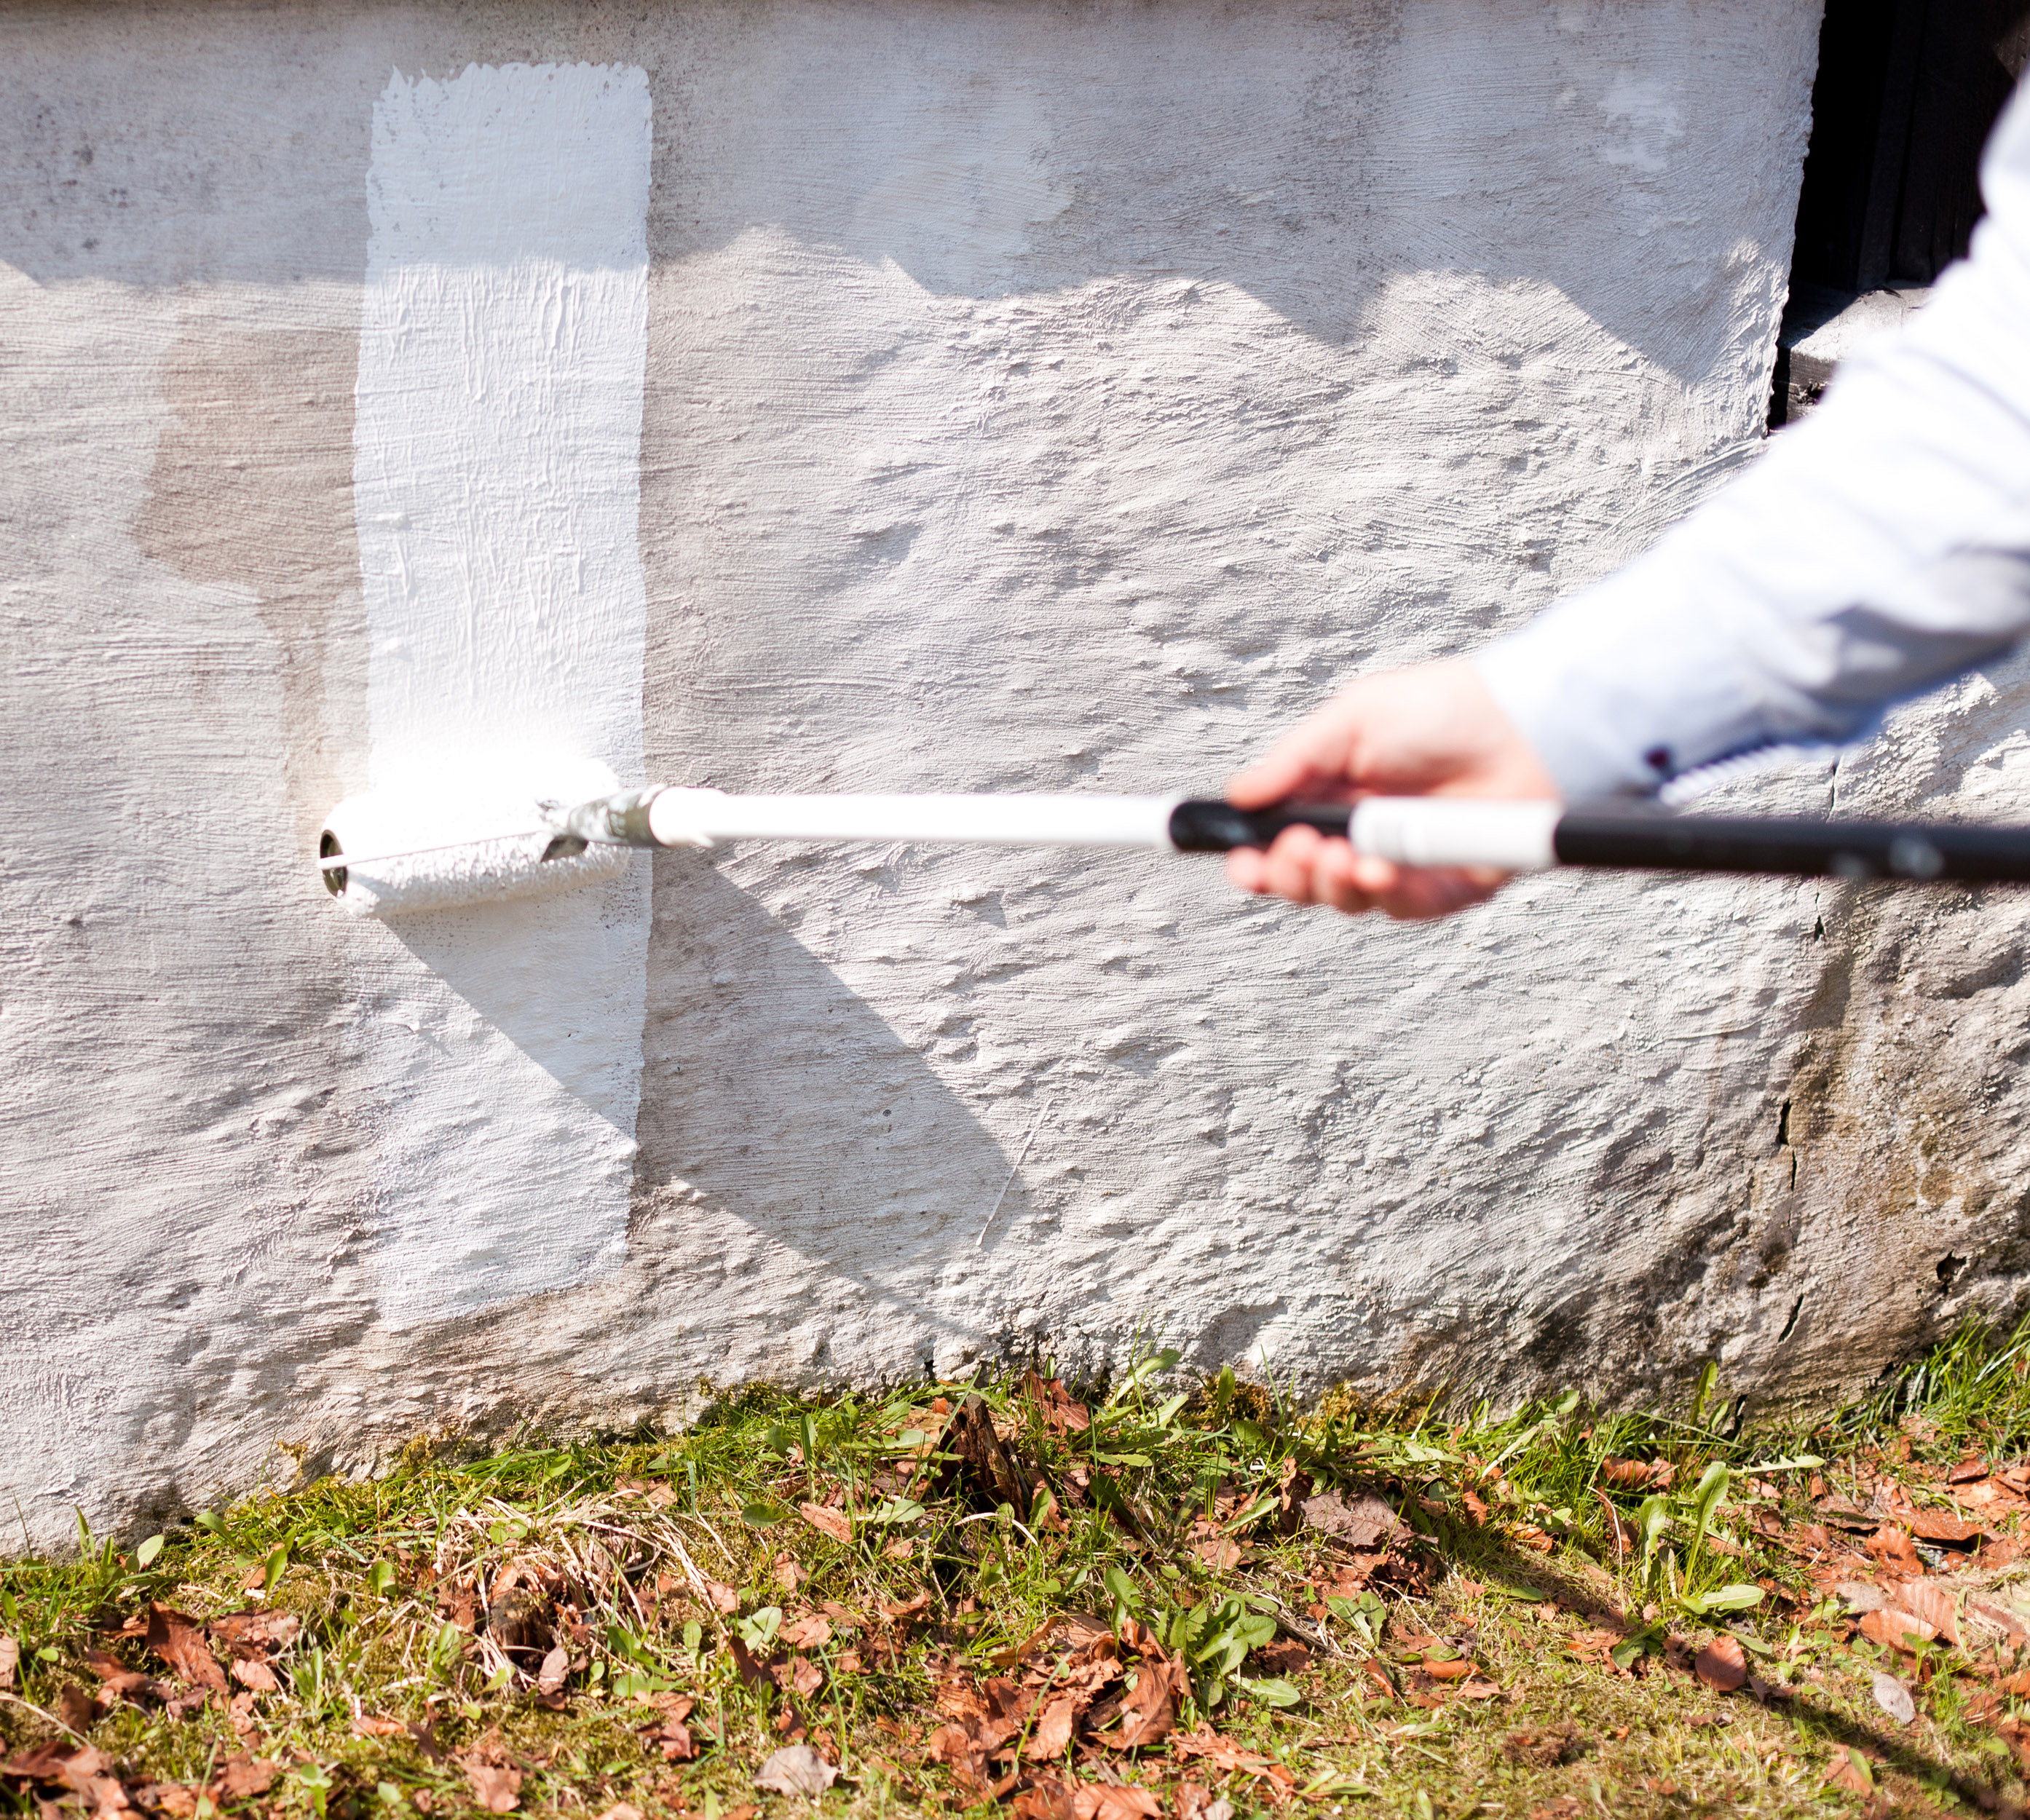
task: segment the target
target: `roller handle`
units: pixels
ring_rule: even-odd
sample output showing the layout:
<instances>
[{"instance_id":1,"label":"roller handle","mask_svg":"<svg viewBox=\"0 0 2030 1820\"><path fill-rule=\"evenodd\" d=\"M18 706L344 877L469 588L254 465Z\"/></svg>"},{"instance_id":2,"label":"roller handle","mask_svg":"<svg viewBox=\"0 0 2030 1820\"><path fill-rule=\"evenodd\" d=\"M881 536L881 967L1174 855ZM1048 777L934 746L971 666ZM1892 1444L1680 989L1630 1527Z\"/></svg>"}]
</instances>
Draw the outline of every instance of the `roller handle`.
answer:
<instances>
[{"instance_id":1,"label":"roller handle","mask_svg":"<svg viewBox=\"0 0 2030 1820\"><path fill-rule=\"evenodd\" d=\"M1305 825L1327 835L1348 838L1352 811L1350 805L1281 805L1264 809L1245 810L1220 800L1186 799L1176 804L1169 814L1169 832L1171 845L1179 852L1221 852L1239 848L1266 848L1288 827Z\"/></svg>"},{"instance_id":2,"label":"roller handle","mask_svg":"<svg viewBox=\"0 0 2030 1820\"><path fill-rule=\"evenodd\" d=\"M1562 865L1930 881L2030 882L2030 826L1918 824L1785 818L1674 815L1634 808L1570 809L1558 819L1552 838L1556 859Z\"/></svg>"}]
</instances>

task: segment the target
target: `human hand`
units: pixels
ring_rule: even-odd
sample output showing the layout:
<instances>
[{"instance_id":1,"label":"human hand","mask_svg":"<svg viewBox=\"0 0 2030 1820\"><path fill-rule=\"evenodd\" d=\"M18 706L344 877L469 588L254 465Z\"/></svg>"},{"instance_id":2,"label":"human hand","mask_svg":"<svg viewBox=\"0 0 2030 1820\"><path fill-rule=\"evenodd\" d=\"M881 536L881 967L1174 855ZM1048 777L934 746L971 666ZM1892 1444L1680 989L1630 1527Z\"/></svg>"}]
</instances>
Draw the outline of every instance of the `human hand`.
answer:
<instances>
[{"instance_id":1,"label":"human hand","mask_svg":"<svg viewBox=\"0 0 2030 1820\"><path fill-rule=\"evenodd\" d=\"M1239 807L1255 809L1281 803L1348 801L1367 796L1443 795L1510 799L1557 799L1557 787L1468 662L1455 659L1381 673L1356 680L1281 739L1266 756L1229 781L1227 797ZM1268 850L1236 849L1227 856L1228 877L1244 891L1281 896L1299 904L1325 904L1351 915L1376 908L1400 919L1443 916L1493 895L1509 875L1486 868L1417 867L1354 852L1347 840L1294 826L1283 832Z\"/></svg>"}]
</instances>

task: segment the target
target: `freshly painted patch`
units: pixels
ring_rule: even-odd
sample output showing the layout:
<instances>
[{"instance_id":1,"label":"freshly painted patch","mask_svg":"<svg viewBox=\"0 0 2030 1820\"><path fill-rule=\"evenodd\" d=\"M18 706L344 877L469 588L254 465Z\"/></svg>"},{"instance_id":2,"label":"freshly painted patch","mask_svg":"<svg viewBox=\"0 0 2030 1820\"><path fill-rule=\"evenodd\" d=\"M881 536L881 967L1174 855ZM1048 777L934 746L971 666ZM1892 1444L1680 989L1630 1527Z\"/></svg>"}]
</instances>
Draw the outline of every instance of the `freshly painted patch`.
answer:
<instances>
[{"instance_id":1,"label":"freshly painted patch","mask_svg":"<svg viewBox=\"0 0 2030 1820\"><path fill-rule=\"evenodd\" d=\"M443 766L545 772L594 761L625 780L640 777L645 596L638 538L640 436L645 358L651 98L640 69L582 65L470 68L448 81L393 75L374 108L355 435L355 505L370 652L368 694L373 785L383 790ZM370 1014L366 1062L380 1099L374 1208L383 1313L409 1321L581 1281L621 1257L634 1151L649 905L645 861L618 881L564 897L417 918L392 930L407 951Z\"/></svg>"}]
</instances>

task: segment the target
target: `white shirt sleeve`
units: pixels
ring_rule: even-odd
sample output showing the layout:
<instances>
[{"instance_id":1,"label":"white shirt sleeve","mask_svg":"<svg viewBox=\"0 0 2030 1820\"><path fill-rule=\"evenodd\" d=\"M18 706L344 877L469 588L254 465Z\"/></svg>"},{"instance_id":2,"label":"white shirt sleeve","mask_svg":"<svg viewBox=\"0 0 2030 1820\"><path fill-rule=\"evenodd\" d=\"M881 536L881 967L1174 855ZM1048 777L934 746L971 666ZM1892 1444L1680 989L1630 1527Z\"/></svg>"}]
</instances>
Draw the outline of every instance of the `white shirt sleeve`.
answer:
<instances>
[{"instance_id":1,"label":"white shirt sleeve","mask_svg":"<svg viewBox=\"0 0 2030 1820\"><path fill-rule=\"evenodd\" d=\"M1981 173L1988 214L1975 232L1970 258L1947 273L1908 325L1846 361L1812 416L1775 436L1749 472L1690 515L1638 560L1478 654L1481 674L1570 800L1649 791L1681 771L1771 742L1841 741L1864 729L1883 708L2003 649L2030 630L2030 89L2013 98L1990 141Z\"/></svg>"}]
</instances>

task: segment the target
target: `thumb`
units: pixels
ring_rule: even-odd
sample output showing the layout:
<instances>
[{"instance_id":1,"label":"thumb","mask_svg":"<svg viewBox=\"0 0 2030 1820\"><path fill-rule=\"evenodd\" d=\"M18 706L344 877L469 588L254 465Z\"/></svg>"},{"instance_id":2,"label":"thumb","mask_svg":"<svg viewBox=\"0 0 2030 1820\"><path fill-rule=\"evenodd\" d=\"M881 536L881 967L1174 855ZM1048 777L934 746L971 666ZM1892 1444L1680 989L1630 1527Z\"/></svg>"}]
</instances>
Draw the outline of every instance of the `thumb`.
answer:
<instances>
[{"instance_id":1,"label":"thumb","mask_svg":"<svg viewBox=\"0 0 2030 1820\"><path fill-rule=\"evenodd\" d=\"M1302 797L1328 800L1340 800L1351 794L1354 786L1353 751L1359 713L1337 704L1292 728L1263 757L1234 774L1226 785L1229 799L1241 808L1254 808Z\"/></svg>"}]
</instances>

